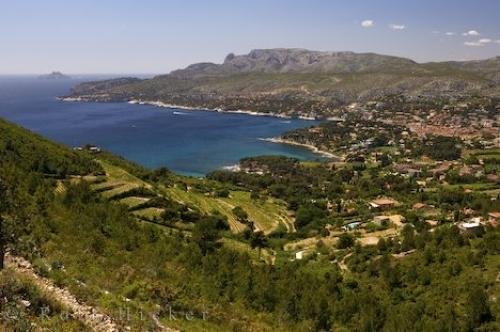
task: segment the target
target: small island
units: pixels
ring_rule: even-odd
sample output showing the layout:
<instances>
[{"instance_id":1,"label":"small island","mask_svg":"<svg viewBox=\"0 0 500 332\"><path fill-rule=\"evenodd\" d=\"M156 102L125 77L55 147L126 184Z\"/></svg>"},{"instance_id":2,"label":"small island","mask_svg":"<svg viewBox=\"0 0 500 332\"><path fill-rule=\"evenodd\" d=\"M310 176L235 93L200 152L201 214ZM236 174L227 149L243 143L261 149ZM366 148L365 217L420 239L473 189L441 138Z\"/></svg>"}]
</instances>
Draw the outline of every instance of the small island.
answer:
<instances>
[{"instance_id":1,"label":"small island","mask_svg":"<svg viewBox=\"0 0 500 332\"><path fill-rule=\"evenodd\" d=\"M66 79L70 79L71 77L62 73L59 71L52 71L51 73L38 76L39 79L49 79L53 80Z\"/></svg>"}]
</instances>

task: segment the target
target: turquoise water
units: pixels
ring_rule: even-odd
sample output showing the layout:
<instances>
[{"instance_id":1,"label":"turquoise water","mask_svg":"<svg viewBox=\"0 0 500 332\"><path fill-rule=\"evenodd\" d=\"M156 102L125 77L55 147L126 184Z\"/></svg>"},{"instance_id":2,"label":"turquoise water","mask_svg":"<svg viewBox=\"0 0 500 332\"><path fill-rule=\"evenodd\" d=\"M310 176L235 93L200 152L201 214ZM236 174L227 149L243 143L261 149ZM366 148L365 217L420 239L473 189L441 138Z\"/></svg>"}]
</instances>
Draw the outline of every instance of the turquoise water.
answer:
<instances>
[{"instance_id":1,"label":"turquoise water","mask_svg":"<svg viewBox=\"0 0 500 332\"><path fill-rule=\"evenodd\" d=\"M69 146L77 146L87 144L94 144L150 168L165 166L180 174L200 176L218 168L236 164L242 157L261 155L283 155L309 160L321 158L308 150L298 147L267 142L259 139L274 136L291 129L313 125L315 121L295 120L286 120L277 118L201 111L192 111L122 103L91 103L58 101L56 97L67 93L71 87L79 82L97 78L89 77L67 80L39 80L33 77L5 77L0 77L0 116Z\"/></svg>"}]
</instances>

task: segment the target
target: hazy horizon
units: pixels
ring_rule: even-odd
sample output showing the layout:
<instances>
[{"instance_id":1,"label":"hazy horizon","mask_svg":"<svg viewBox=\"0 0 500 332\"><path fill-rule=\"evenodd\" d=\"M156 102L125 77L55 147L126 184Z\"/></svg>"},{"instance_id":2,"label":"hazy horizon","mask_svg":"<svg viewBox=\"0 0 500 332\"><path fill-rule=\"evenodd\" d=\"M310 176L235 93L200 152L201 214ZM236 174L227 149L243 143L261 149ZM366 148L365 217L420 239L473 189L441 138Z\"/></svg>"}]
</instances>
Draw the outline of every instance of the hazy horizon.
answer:
<instances>
[{"instance_id":1,"label":"hazy horizon","mask_svg":"<svg viewBox=\"0 0 500 332\"><path fill-rule=\"evenodd\" d=\"M166 74L170 72L178 69L182 69L194 63L191 63L183 67L173 68L165 72L75 72L67 71L69 72L64 72L56 68L52 70L45 72L37 72L15 73L4 73L0 72L0 76L31 76L49 74L53 72L58 71L64 74L73 76L114 76L123 75L146 76L150 76ZM484 60L496 57L495 55L490 57L481 58L473 59L451 60L431 61L418 61L409 57L404 57L414 61L418 63L441 62L454 61L473 61ZM350 52L346 50L333 51L323 50L326 52ZM225 57L220 61L215 61L212 63L218 64L222 64ZM389 54L377 53L381 55L393 56L395 55ZM251 50L247 52L243 53L239 53L236 55L246 54L250 52ZM377 52L358 52L361 53L375 53ZM316 50L309 50L312 51L318 51ZM229 52L230 54L235 52ZM201 62L207 62L206 60Z\"/></svg>"},{"instance_id":2,"label":"hazy horizon","mask_svg":"<svg viewBox=\"0 0 500 332\"><path fill-rule=\"evenodd\" d=\"M95 0L70 3L59 0L33 1L0 3L0 30L8 33L0 33L0 50L3 60L0 64L0 75L39 74L56 71L74 75L93 74L100 75L135 74L150 75L167 73L197 62L222 63L227 53L245 54L254 49L277 48L301 48L320 51L352 51L358 53L370 52L403 57L419 62L472 60L489 58L500 55L500 2L481 0L473 2L445 0L437 1L368 1L354 0L347 3L319 0L306 3L280 0L244 2L221 0L208 3L200 0L146 1L140 3L128 0L100 2Z\"/></svg>"}]
</instances>

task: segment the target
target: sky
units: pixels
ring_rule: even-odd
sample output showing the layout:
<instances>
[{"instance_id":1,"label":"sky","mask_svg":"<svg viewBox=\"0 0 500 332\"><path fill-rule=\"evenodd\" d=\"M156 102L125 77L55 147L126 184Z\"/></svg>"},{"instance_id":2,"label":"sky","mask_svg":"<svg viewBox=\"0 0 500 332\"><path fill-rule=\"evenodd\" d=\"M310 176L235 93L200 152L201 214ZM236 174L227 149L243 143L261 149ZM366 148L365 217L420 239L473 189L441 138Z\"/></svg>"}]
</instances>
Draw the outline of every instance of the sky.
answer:
<instances>
[{"instance_id":1,"label":"sky","mask_svg":"<svg viewBox=\"0 0 500 332\"><path fill-rule=\"evenodd\" d=\"M0 0L0 74L46 73L55 70L70 73L164 73L198 62L210 62L221 63L228 53L243 54L258 48L305 48L313 50L371 52L407 57L419 62L482 59L500 55L500 0L295 0L84 0Z\"/></svg>"}]
</instances>

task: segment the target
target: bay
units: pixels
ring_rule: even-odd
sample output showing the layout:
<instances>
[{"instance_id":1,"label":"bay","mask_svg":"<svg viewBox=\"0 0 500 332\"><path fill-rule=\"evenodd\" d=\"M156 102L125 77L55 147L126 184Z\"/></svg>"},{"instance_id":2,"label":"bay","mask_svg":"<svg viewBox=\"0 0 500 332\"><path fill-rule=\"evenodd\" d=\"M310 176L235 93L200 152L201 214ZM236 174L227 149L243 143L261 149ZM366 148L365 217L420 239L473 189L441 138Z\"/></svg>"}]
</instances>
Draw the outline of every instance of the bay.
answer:
<instances>
[{"instance_id":1,"label":"bay","mask_svg":"<svg viewBox=\"0 0 500 332\"><path fill-rule=\"evenodd\" d=\"M63 143L70 147L93 144L150 168L164 166L180 174L196 176L202 176L210 171L235 164L243 157L262 155L282 155L307 160L319 159L322 157L302 147L266 142L261 139L277 136L285 131L315 124L317 122L297 119L283 119L273 117L156 107L148 105L134 105L126 103L95 103L58 101L57 97L68 93L71 87L81 82L105 78L101 76L86 76L65 80L40 80L33 76L0 76L0 117L7 119L53 140Z\"/></svg>"}]
</instances>

